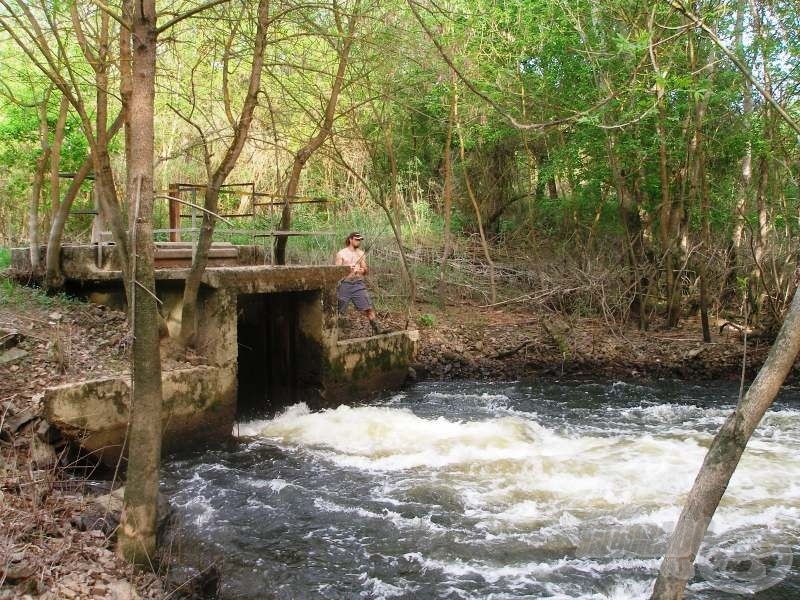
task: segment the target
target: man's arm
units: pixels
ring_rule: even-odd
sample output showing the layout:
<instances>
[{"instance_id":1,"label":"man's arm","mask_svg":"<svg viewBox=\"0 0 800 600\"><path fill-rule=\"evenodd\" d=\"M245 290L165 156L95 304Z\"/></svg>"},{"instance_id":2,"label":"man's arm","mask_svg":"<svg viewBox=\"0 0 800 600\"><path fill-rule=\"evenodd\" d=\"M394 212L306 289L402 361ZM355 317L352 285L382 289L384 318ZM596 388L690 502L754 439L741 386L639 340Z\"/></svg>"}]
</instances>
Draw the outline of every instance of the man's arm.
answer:
<instances>
[{"instance_id":1,"label":"man's arm","mask_svg":"<svg viewBox=\"0 0 800 600\"><path fill-rule=\"evenodd\" d=\"M344 259L343 259L341 251L340 251L336 253L335 261L335 265L338 266L343 266L344 264Z\"/></svg>"}]
</instances>

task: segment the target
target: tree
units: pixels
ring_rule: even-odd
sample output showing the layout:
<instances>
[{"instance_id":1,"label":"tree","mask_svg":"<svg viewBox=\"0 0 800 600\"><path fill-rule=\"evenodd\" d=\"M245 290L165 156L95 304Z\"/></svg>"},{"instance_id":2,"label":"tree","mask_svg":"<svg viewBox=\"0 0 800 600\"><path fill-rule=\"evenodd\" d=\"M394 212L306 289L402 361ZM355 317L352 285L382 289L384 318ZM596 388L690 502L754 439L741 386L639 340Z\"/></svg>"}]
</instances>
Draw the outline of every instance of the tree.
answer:
<instances>
[{"instance_id":1,"label":"tree","mask_svg":"<svg viewBox=\"0 0 800 600\"><path fill-rule=\"evenodd\" d=\"M127 195L132 206L131 240L134 253L131 258L133 276L130 296L133 331L132 387L128 441L128 461L123 510L118 538L117 552L136 564L148 564L154 555L156 542L156 512L160 466L162 427L161 417L162 395L158 312L153 263L152 218L154 194L154 110L157 36L155 0L131 3L130 28L132 42L131 91L126 113L130 128L127 170Z\"/></svg>"},{"instance_id":2,"label":"tree","mask_svg":"<svg viewBox=\"0 0 800 600\"><path fill-rule=\"evenodd\" d=\"M311 156L319 149L331 133L340 95L347 82L345 78L360 16L361 6L360 1L356 0L347 16L342 7L334 0L332 8L332 17L334 21L335 33L323 35L325 40L336 53L336 70L331 83L330 91L325 99L323 111L315 133L295 152L290 174L286 185L279 229L286 232L291 226L291 202L297 194L303 170ZM274 247L274 256L276 264L285 264L288 235L276 235ZM343 21L344 16L347 20Z\"/></svg>"},{"instance_id":3,"label":"tree","mask_svg":"<svg viewBox=\"0 0 800 600\"><path fill-rule=\"evenodd\" d=\"M800 352L800 278L800 268L795 270L794 296L775 340L763 365L750 387L714 438L682 509L681 514L673 532L657 578L651 598L655 600L677 600L683 597L685 586L694 574L693 564L704 536L750 438L774 399ZM678 5L679 10L692 22L700 26L710 38L732 61L746 79L756 87L765 99L794 131L800 134L800 127L774 99L770 89L758 85L753 75L734 53L727 49L714 32L683 5Z\"/></svg>"},{"instance_id":4,"label":"tree","mask_svg":"<svg viewBox=\"0 0 800 600\"><path fill-rule=\"evenodd\" d=\"M656 600L678 600L682 598L686 584L694 575L693 564L706 531L752 434L773 401L800 351L800 288L798 288L775 341L763 366L745 395L714 438L687 498L663 559L651 599Z\"/></svg>"},{"instance_id":5,"label":"tree","mask_svg":"<svg viewBox=\"0 0 800 600\"><path fill-rule=\"evenodd\" d=\"M245 144L256 107L260 90L269 17L270 0L259 0L257 12L257 27L249 79L246 93L239 117L233 125L233 136L217 168L212 168L212 151L200 129L207 179L204 194L204 210L200 234L194 254L191 269L187 277L184 290L180 338L182 343L188 344L193 342L196 329L196 316L197 298L202 275L208 262L208 253L211 246L216 216L218 209L220 189L233 169ZM226 101L225 105L228 118L232 120L228 88L224 86ZM232 36L225 46L227 52L230 48Z\"/></svg>"},{"instance_id":6,"label":"tree","mask_svg":"<svg viewBox=\"0 0 800 600\"><path fill-rule=\"evenodd\" d=\"M78 5L57 5L52 10L35 8L21 0L0 0L0 25L36 69L45 76L68 102L77 115L90 152L101 212L111 228L115 240L116 255L119 260L127 294L131 298L128 236L111 166L108 133L109 86L108 71L113 58L110 52L111 26L108 13L90 4L83 15L79 14ZM97 35L91 44L83 29L82 20L87 17L87 12L98 18ZM70 50L75 40L84 62L72 56ZM94 94L95 106L91 106L84 95L88 92ZM85 84L87 68L92 74L91 84ZM74 29L65 31L61 25L65 22L71 23Z\"/></svg>"}]
</instances>

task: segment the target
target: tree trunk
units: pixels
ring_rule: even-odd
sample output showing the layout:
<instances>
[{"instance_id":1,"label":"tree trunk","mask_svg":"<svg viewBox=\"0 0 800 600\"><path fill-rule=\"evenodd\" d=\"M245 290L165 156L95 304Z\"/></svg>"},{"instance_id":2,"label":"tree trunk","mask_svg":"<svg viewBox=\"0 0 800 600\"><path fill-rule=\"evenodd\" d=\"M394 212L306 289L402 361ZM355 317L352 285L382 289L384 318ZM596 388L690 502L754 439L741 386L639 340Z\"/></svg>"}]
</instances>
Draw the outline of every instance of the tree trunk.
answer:
<instances>
[{"instance_id":1,"label":"tree trunk","mask_svg":"<svg viewBox=\"0 0 800 600\"><path fill-rule=\"evenodd\" d=\"M495 270L495 266L490 254L489 248L484 229L480 210L469 175L465 159L465 146L459 121L457 123L457 132L459 140L459 146L461 165L463 172L465 185L476 217L482 249L489 268L491 302L495 303L497 298L496 291Z\"/></svg>"},{"instance_id":2,"label":"tree trunk","mask_svg":"<svg viewBox=\"0 0 800 600\"><path fill-rule=\"evenodd\" d=\"M745 213L750 192L752 177L752 145L749 139L749 129L754 106L752 87L751 83L745 78L743 82L742 95L742 106L743 126L747 130L748 138L741 164L741 176L738 183L734 223L731 239L731 248L729 257L730 267L730 283L735 285L735 274L745 221ZM737 6L736 24L735 28L736 36L736 53L740 60L745 61L746 55L743 41L745 5L747 0L740 0Z\"/></svg>"},{"instance_id":3,"label":"tree trunk","mask_svg":"<svg viewBox=\"0 0 800 600\"><path fill-rule=\"evenodd\" d=\"M131 149L127 183L128 197L134 208L134 221L131 225L134 254L131 258L134 276L133 292L131 296L134 340L133 349L131 408L128 442L128 463L123 510L116 552L136 564L147 564L152 560L156 547L156 511L159 481L162 427L161 419L162 395L158 312L156 302L153 263L152 214L154 194L154 112L156 49L157 42L155 0L141 0L135 4L132 23L133 54L132 73L133 84L129 108L129 119L131 134Z\"/></svg>"},{"instance_id":4,"label":"tree trunk","mask_svg":"<svg viewBox=\"0 0 800 600\"><path fill-rule=\"evenodd\" d=\"M608 133L606 140L607 154L614 186L618 197L620 217L625 230L625 252L628 264L631 270L633 280L632 284L633 294L629 309L636 317L639 330L647 330L649 326L648 311L648 293L650 282L645 270L646 252L642 220L640 216L638 202L626 178L626 173L619 164L616 151L614 134Z\"/></svg>"},{"instance_id":5,"label":"tree trunk","mask_svg":"<svg viewBox=\"0 0 800 600\"><path fill-rule=\"evenodd\" d=\"M36 162L30 194L28 221L31 268L33 273L38 273L41 269L41 261L39 231L39 203L43 187L45 175L50 158L50 151L47 107L50 93L48 89L43 102L37 106L39 121L39 139L41 153Z\"/></svg>"},{"instance_id":6,"label":"tree trunk","mask_svg":"<svg viewBox=\"0 0 800 600\"><path fill-rule=\"evenodd\" d=\"M60 203L60 194L59 175L61 152L65 135L66 123L68 116L69 103L67 99L62 96L59 108L59 112L54 131L51 149L50 168L50 219L46 225L49 230L51 221L59 209Z\"/></svg>"},{"instance_id":7,"label":"tree trunk","mask_svg":"<svg viewBox=\"0 0 800 600\"><path fill-rule=\"evenodd\" d=\"M702 250L698 258L699 288L700 311L703 337L705 343L711 343L709 316L708 280L709 272L708 266L711 250L710 215L710 201L705 166L704 135L703 131L705 114L711 97L711 85L706 85L706 90L701 99L694 101L693 130L687 160L687 169L690 179L690 196L692 203L699 198L701 217L701 228ZM694 32L688 32L688 41L689 61L692 74L693 85L697 85L697 66L695 36ZM707 74L710 84L715 74L716 54L713 45L704 62L703 71Z\"/></svg>"},{"instance_id":8,"label":"tree trunk","mask_svg":"<svg viewBox=\"0 0 800 600\"><path fill-rule=\"evenodd\" d=\"M344 79L349 61L349 56L352 45L359 16L358 11L358 6L354 6L347 24L347 32L343 31L338 18L336 19L339 36L344 38L341 45L337 44L339 60L337 70L327 102L323 120L316 135L312 137L306 145L296 152L286 189L279 229L287 232L291 226L291 208L290 201L296 196L302 172L308 160L322 145L331 132L336 112L337 103L344 85ZM279 235L275 237L274 250L274 262L279 265L285 264L288 235Z\"/></svg>"},{"instance_id":9,"label":"tree trunk","mask_svg":"<svg viewBox=\"0 0 800 600\"><path fill-rule=\"evenodd\" d=\"M133 286L132 281L135 276L131 267L131 245L126 227L124 214L118 198L108 145L108 115L109 79L108 75L109 59L109 15L104 11L100 11L100 30L98 38L96 56L83 41L81 47L95 72L96 105L95 114L95 142L92 152L94 163L95 187L98 208L105 223L110 227L115 243L115 255L119 261L130 309L133 305ZM80 32L79 19L75 15L73 19L76 32ZM125 162L130 165L130 161Z\"/></svg>"},{"instance_id":10,"label":"tree trunk","mask_svg":"<svg viewBox=\"0 0 800 600\"><path fill-rule=\"evenodd\" d=\"M657 109L656 129L659 142L659 178L661 198L659 213L659 240L663 256L667 305L667 313L666 324L667 328L673 328L677 326L680 317L681 299L681 291L679 287L679 278L676 269L676 244L673 238L674 225L673 220L675 216L672 203L668 167L668 160L666 143L667 137L665 124L666 118L666 111L664 105L665 88L662 82L658 79L661 75L657 62L654 48L651 43L650 50L651 62L657 78L655 90Z\"/></svg>"},{"instance_id":11,"label":"tree trunk","mask_svg":"<svg viewBox=\"0 0 800 600\"><path fill-rule=\"evenodd\" d=\"M776 339L763 366L746 394L729 417L713 440L687 499L672 535L655 584L651 600L678 600L682 598L686 584L694 575L693 564L705 533L753 432L772 403L800 350L800 290L796 290L792 302Z\"/></svg>"},{"instance_id":12,"label":"tree trunk","mask_svg":"<svg viewBox=\"0 0 800 600\"><path fill-rule=\"evenodd\" d=\"M61 247L64 228L72 205L80 190L81 185L90 171L93 163L91 154L84 161L73 178L65 194L53 216L51 223L46 251L44 286L48 293L53 293L62 289L65 282L60 262Z\"/></svg>"},{"instance_id":13,"label":"tree trunk","mask_svg":"<svg viewBox=\"0 0 800 600\"><path fill-rule=\"evenodd\" d=\"M213 235L216 219L214 215L218 210L219 191L238 160L247 138L257 101L263 68L270 0L259 0L256 37L248 89L239 120L235 128L234 137L215 173L208 173L208 180L204 197L204 206L207 212L203 213L202 223L197 245L194 252L191 270L185 282L181 322L180 342L184 345L193 344L196 333L197 300L202 276L208 262L208 255L213 239ZM210 164L209 152L206 148L207 164Z\"/></svg>"},{"instance_id":14,"label":"tree trunk","mask_svg":"<svg viewBox=\"0 0 800 600\"><path fill-rule=\"evenodd\" d=\"M710 202L708 190L708 184L705 169L703 153L699 151L698 160L701 200L701 224L703 245L705 258L701 259L700 276L700 309L703 340L706 344L711 342L711 336L709 319L708 278L708 261L711 248L710 221Z\"/></svg>"},{"instance_id":15,"label":"tree trunk","mask_svg":"<svg viewBox=\"0 0 800 600\"><path fill-rule=\"evenodd\" d=\"M767 283L764 279L764 267L763 262L769 235L769 226L767 200L767 189L771 164L771 159L766 150L762 150L759 159L759 178L756 193L756 203L758 226L753 244L753 258L755 263L749 282L750 287L751 311L757 323L761 318L761 311L765 300L769 298ZM761 52L761 58L764 83L764 88L768 95L772 96L771 75L769 71L769 57L765 48L767 41L764 37L763 30L762 15L755 0L750 0L750 9L755 36ZM763 108L764 112L762 130L762 137L769 148L775 145L772 135L773 110L771 103L765 103Z\"/></svg>"},{"instance_id":16,"label":"tree trunk","mask_svg":"<svg viewBox=\"0 0 800 600\"><path fill-rule=\"evenodd\" d=\"M60 257L63 233L70 209L80 190L82 184L92 169L94 163L93 156L90 154L79 167L59 204L58 209L54 212L50 228L46 253L44 285L49 294L61 290L64 284L64 278L61 268ZM124 119L120 112L108 132L106 139L111 140L121 128Z\"/></svg>"},{"instance_id":17,"label":"tree trunk","mask_svg":"<svg viewBox=\"0 0 800 600\"><path fill-rule=\"evenodd\" d=\"M443 152L444 179L443 186L443 245L440 265L438 289L440 306L444 309L446 302L446 273L449 256L452 251L451 244L451 219L454 190L452 170L451 144L452 140L452 134L457 113L457 100L456 75L453 70L451 80L452 92L446 137Z\"/></svg>"},{"instance_id":18,"label":"tree trunk","mask_svg":"<svg viewBox=\"0 0 800 600\"><path fill-rule=\"evenodd\" d=\"M766 249L766 243L768 235L768 224L766 199L765 195L768 181L768 159L763 155L759 160L758 183L756 193L756 204L758 224L752 240L752 249L754 263L748 283L748 294L750 305L750 312L753 316L753 322L757 324L761 318L761 312L765 295L764 291L766 283L763 279L763 261Z\"/></svg>"}]
</instances>

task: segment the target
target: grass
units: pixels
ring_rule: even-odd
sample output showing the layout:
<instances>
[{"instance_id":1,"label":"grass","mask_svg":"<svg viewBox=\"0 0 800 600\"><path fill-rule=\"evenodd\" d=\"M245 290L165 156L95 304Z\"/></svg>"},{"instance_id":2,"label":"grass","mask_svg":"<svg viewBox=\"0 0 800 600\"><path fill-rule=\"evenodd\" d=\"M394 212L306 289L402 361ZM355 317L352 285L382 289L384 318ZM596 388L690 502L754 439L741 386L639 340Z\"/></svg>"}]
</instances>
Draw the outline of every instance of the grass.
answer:
<instances>
[{"instance_id":1,"label":"grass","mask_svg":"<svg viewBox=\"0 0 800 600\"><path fill-rule=\"evenodd\" d=\"M10 265L11 261L11 253L10 249L6 248L0 247L0 270L5 269Z\"/></svg>"},{"instance_id":2,"label":"grass","mask_svg":"<svg viewBox=\"0 0 800 600\"><path fill-rule=\"evenodd\" d=\"M80 301L62 292L54 295L49 295L41 288L22 285L9 278L2 277L0 280L0 306L12 306L21 307L27 304L31 304L46 309L52 309L79 303Z\"/></svg>"}]
</instances>

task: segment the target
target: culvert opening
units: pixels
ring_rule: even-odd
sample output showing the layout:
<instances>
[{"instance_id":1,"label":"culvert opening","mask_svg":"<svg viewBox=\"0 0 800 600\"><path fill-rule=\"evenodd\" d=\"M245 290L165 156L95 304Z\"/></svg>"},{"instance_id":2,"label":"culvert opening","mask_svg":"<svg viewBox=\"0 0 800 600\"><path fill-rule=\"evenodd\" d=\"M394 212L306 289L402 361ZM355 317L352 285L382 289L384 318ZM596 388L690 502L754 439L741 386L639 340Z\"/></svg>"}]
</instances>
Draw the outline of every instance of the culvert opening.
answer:
<instances>
[{"instance_id":1,"label":"culvert opening","mask_svg":"<svg viewBox=\"0 0 800 600\"><path fill-rule=\"evenodd\" d=\"M321 345L322 311L320 291L261 294L242 294L238 296L238 383L237 420L245 420L272 415L282 408L302 401L312 405L319 403L322 386L322 356Z\"/></svg>"}]
</instances>

